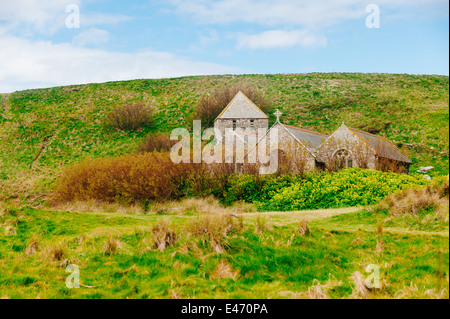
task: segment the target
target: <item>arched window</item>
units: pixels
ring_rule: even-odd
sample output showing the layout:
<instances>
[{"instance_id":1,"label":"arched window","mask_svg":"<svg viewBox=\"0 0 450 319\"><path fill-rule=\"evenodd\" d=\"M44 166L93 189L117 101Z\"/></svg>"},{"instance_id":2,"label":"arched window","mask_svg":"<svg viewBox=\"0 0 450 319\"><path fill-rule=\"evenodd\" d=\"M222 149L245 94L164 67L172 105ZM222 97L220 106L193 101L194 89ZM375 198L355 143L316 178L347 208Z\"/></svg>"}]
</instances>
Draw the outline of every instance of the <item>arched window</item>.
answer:
<instances>
[{"instance_id":1,"label":"arched window","mask_svg":"<svg viewBox=\"0 0 450 319\"><path fill-rule=\"evenodd\" d=\"M334 161L336 165L336 168L337 170L349 167L353 167L353 159L349 151L345 149L340 149L342 150L337 151L334 156Z\"/></svg>"}]
</instances>

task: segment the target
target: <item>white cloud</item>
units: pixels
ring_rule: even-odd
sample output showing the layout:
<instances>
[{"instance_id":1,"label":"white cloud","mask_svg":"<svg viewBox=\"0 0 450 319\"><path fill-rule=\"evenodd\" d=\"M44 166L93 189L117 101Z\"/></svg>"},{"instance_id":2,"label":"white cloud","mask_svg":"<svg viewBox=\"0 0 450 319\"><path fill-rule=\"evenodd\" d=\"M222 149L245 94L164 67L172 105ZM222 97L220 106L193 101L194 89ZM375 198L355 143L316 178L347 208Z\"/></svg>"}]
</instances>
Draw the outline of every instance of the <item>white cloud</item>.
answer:
<instances>
[{"instance_id":1,"label":"white cloud","mask_svg":"<svg viewBox=\"0 0 450 319\"><path fill-rule=\"evenodd\" d=\"M2 1L0 8L0 19L10 30L19 28L23 29L25 27L28 31L35 30L41 33L52 34L61 28L65 26L65 20L67 16L66 9L66 5L71 4L80 5L80 0L15 0L13 1Z\"/></svg>"},{"instance_id":2,"label":"white cloud","mask_svg":"<svg viewBox=\"0 0 450 319\"><path fill-rule=\"evenodd\" d=\"M90 12L81 14L81 21L80 23L81 27L88 27L96 25L115 25L119 23L126 22L132 19L131 17L125 15L117 14L110 14L92 13L88 13Z\"/></svg>"},{"instance_id":3,"label":"white cloud","mask_svg":"<svg viewBox=\"0 0 450 319\"><path fill-rule=\"evenodd\" d=\"M77 5L80 9L80 27L89 27L97 25L114 24L127 21L132 18L124 15L116 14L97 13L85 11L82 5L82 0L18 0L10 1L2 0L0 7L0 26L3 30L10 33L17 32L28 36L37 33L52 35L59 30L66 27L66 19L72 12L66 12L67 5Z\"/></svg>"},{"instance_id":4,"label":"white cloud","mask_svg":"<svg viewBox=\"0 0 450 319\"><path fill-rule=\"evenodd\" d=\"M109 42L110 38L111 37L109 32L108 31L95 28L91 28L87 30L82 32L73 38L73 43L78 46L93 45L100 45Z\"/></svg>"},{"instance_id":5,"label":"white cloud","mask_svg":"<svg viewBox=\"0 0 450 319\"><path fill-rule=\"evenodd\" d=\"M169 53L146 50L134 53L110 52L99 49L90 49L76 46L70 43L56 44L46 41L35 42L11 36L0 36L0 93L11 92L15 90L64 85L135 79L140 78L153 78L172 77L189 75L230 74L244 73L243 69L218 64L196 61Z\"/></svg>"},{"instance_id":6,"label":"white cloud","mask_svg":"<svg viewBox=\"0 0 450 319\"><path fill-rule=\"evenodd\" d=\"M387 14L391 10L413 11L421 15L427 14L432 15L439 14L448 16L448 0L379 0L375 1L371 0L318 0L314 1L308 0L221 0L217 1L197 0L173 0L169 3L174 7L176 12L192 16L196 22L212 24L225 24L237 22L255 23L268 26L279 25L299 25L311 28L321 28L333 25L348 20L366 17L365 9L368 4L375 3L381 7L383 12Z\"/></svg>"},{"instance_id":7,"label":"white cloud","mask_svg":"<svg viewBox=\"0 0 450 319\"><path fill-rule=\"evenodd\" d=\"M241 48L260 49L279 48L287 48L297 46L309 47L326 46L326 37L314 35L305 30L294 30L290 31L284 30L272 30L270 31L266 31L258 34L250 35L238 35L238 47Z\"/></svg>"}]
</instances>

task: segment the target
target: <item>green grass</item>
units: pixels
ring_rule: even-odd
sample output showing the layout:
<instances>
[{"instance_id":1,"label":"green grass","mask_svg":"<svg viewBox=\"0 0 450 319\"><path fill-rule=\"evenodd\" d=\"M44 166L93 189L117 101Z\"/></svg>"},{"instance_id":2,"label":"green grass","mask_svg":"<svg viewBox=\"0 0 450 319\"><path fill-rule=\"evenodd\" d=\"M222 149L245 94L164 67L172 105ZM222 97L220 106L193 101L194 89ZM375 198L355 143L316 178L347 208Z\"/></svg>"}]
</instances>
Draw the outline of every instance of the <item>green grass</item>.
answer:
<instances>
[{"instance_id":1,"label":"green grass","mask_svg":"<svg viewBox=\"0 0 450 319\"><path fill-rule=\"evenodd\" d=\"M376 225L378 217L365 212L344 214L327 218L310 219L311 235L299 236L296 229L301 216L280 214L270 229L260 234L255 233L255 214L244 215L244 229L229 234L223 255L216 253L196 236L188 236L185 230L185 224L198 219L198 214L139 215L121 214L57 212L32 209L18 209L0 218L0 296L14 298L137 298L305 298L309 287L315 284L315 278L323 285L330 279L342 284L328 287L327 294L332 298L351 298L355 285L350 277L356 270L366 276L365 267L370 264L379 265L383 288L371 291L368 298L434 298L445 289L443 297L448 298L448 275L449 271L448 236L415 233L389 232L385 229L384 235L377 235L370 227ZM142 250L152 246L151 227L162 219L166 219L173 224L179 237L177 243L161 252L154 249ZM66 289L65 281L68 274L60 261L53 261L48 253L52 247L62 247L65 253L63 258L80 267L80 281L83 286L78 289ZM214 273L220 262L225 262L238 274L236 278L213 279ZM111 235L121 243L116 253L110 256L102 254L102 248ZM39 250L29 255L25 252L32 239L39 241ZM17 234L7 236L4 231L7 225L14 225ZM378 240L383 240L385 247L382 253L374 253ZM354 226L361 223L361 227L344 230L346 225Z\"/></svg>"},{"instance_id":2,"label":"green grass","mask_svg":"<svg viewBox=\"0 0 450 319\"><path fill-rule=\"evenodd\" d=\"M218 76L205 76L152 80L136 80L29 90L0 95L5 102L6 110L0 118L0 199L17 199L30 205L41 204L53 189L55 178L63 167L89 157L114 156L135 151L138 142L149 132L167 131L179 126L188 127L192 124L185 122L193 112L199 97L217 88L240 82L250 83L261 90L274 109L279 108L283 113L282 121L287 124L295 125L329 134L336 130L343 120L349 126L368 130L374 129L399 145L403 151L413 160L412 172L420 166L435 166L430 176L448 175L449 76L425 75L342 73L313 73L309 74ZM112 108L130 101L151 102L155 108L155 126L135 132L112 131L102 127L101 122ZM31 165L42 147L44 138L48 139L47 146L32 168ZM269 114L273 123L274 114Z\"/></svg>"}]
</instances>

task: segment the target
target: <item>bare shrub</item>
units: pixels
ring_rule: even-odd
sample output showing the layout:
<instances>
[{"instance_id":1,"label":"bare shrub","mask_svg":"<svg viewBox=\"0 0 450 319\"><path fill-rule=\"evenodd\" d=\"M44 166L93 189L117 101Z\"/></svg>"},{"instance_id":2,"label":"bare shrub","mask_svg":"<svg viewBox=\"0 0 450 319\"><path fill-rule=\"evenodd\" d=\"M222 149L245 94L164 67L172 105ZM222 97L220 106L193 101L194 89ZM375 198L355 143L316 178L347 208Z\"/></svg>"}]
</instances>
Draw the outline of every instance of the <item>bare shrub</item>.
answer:
<instances>
[{"instance_id":1,"label":"bare shrub","mask_svg":"<svg viewBox=\"0 0 450 319\"><path fill-rule=\"evenodd\" d=\"M215 90L212 95L206 95L201 97L192 119L202 119L202 124L206 127L212 127L216 118L220 113L229 103L238 92L241 91L264 112L268 113L270 109L269 103L265 99L260 91L254 87L247 84L238 84L231 87L223 87Z\"/></svg>"},{"instance_id":2,"label":"bare shrub","mask_svg":"<svg viewBox=\"0 0 450 319\"><path fill-rule=\"evenodd\" d=\"M309 235L311 233L310 230L308 222L306 219L302 219L299 224L298 228L298 232L300 236Z\"/></svg>"},{"instance_id":3,"label":"bare shrub","mask_svg":"<svg viewBox=\"0 0 450 319\"><path fill-rule=\"evenodd\" d=\"M187 224L186 231L194 236L199 237L204 244L208 244L216 253L224 253L226 245L225 239L227 238L229 233L234 230L239 230L243 228L242 219L235 220L233 216L229 214L220 214L218 215L208 215L200 218L193 222Z\"/></svg>"},{"instance_id":4,"label":"bare shrub","mask_svg":"<svg viewBox=\"0 0 450 319\"><path fill-rule=\"evenodd\" d=\"M154 241L154 245L153 248L160 250L158 251L163 251L167 247L172 246L176 243L177 237L177 236L172 226L170 226L166 220L162 220L157 224L153 227L152 232Z\"/></svg>"},{"instance_id":5,"label":"bare shrub","mask_svg":"<svg viewBox=\"0 0 450 319\"><path fill-rule=\"evenodd\" d=\"M139 128L151 125L153 122L153 116L152 118L153 111L152 107L148 104L141 102L135 102L131 103L127 103L122 106L115 107L111 112L107 114L104 124L108 127L115 128L121 130L135 130Z\"/></svg>"},{"instance_id":6,"label":"bare shrub","mask_svg":"<svg viewBox=\"0 0 450 319\"><path fill-rule=\"evenodd\" d=\"M149 152L157 151L160 152L166 152L170 151L172 147L176 142L171 140L170 141L170 137L168 133L157 133L155 134L150 134L139 144L138 148L138 152L142 153Z\"/></svg>"}]
</instances>

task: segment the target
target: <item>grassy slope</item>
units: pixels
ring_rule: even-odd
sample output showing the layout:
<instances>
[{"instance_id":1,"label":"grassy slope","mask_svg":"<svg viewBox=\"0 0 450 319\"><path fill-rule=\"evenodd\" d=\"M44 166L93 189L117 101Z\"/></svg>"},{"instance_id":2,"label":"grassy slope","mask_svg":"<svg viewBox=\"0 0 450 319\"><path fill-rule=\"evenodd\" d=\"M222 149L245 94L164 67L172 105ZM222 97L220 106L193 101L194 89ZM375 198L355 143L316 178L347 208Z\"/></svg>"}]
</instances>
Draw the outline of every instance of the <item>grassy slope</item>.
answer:
<instances>
[{"instance_id":1,"label":"grassy slope","mask_svg":"<svg viewBox=\"0 0 450 319\"><path fill-rule=\"evenodd\" d=\"M350 274L359 271L366 277L365 267L370 264L379 265L382 285L382 290L374 289L367 298L436 298L444 290L442 297L448 298L448 235L392 233L386 228L383 235L378 235L370 226L359 225L357 229L344 229L349 225L358 225L362 213L354 213L311 220L311 235L299 236L296 230L299 221L305 214L271 213L272 229L265 230L262 234L255 234L256 214L244 214L244 231L233 234L226 240L228 247L223 254L217 254L195 237L188 237L182 230L187 221L195 220L199 214L192 215L189 211L161 216L154 214L145 215L60 212L22 209L11 215L0 216L0 296L14 298L148 298L309 298L308 290L317 280L323 285L331 278L330 289L322 288L331 298L351 298L355 286ZM161 252L154 249L143 250L152 246L152 226L164 217L173 222L179 238L177 243ZM68 275L60 264L65 259L80 266L80 283L94 288L67 289L64 281ZM228 278L213 278L219 263L224 261L238 274L235 280ZM111 256L101 254L103 247L111 234L122 243L116 253ZM49 252L52 247L62 247L65 254L61 261L52 260ZM35 253L27 254L25 248L35 239L40 247ZM18 234L5 236L5 228L12 224ZM375 254L377 241L384 241L384 250Z\"/></svg>"},{"instance_id":2,"label":"grassy slope","mask_svg":"<svg viewBox=\"0 0 450 319\"><path fill-rule=\"evenodd\" d=\"M47 192L51 191L54 178L63 166L90 157L115 155L133 151L138 141L149 131L167 131L175 127L189 125L184 121L192 112L199 97L221 86L241 82L249 82L261 89L274 108L279 108L283 113L283 122L331 134L344 120L347 125L364 129L371 127L381 129L380 134L402 145L402 150L410 156L414 163L413 170L422 165L432 165L436 167L432 174L448 174L449 133L448 128L449 78L444 76L340 73L314 74L219 76L188 77L171 79L126 81L22 91L2 96L6 110L0 118L0 197L19 197L30 202L40 202ZM133 133L105 130L100 123L112 106L123 104L128 101L141 101L152 102L157 110L155 117L156 127ZM46 147L32 169L32 164L47 137Z\"/></svg>"}]
</instances>

